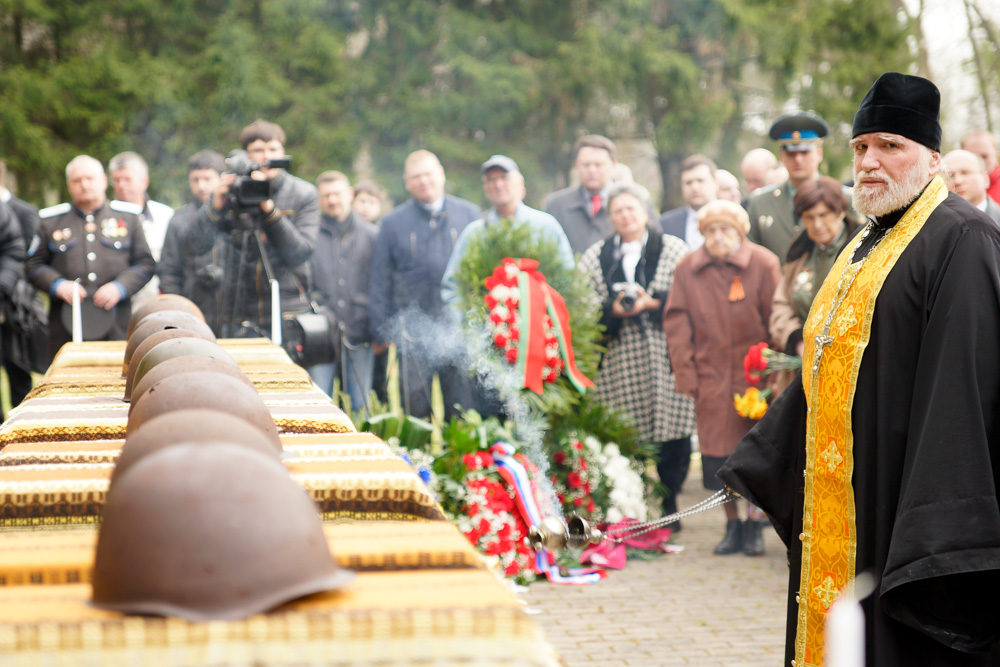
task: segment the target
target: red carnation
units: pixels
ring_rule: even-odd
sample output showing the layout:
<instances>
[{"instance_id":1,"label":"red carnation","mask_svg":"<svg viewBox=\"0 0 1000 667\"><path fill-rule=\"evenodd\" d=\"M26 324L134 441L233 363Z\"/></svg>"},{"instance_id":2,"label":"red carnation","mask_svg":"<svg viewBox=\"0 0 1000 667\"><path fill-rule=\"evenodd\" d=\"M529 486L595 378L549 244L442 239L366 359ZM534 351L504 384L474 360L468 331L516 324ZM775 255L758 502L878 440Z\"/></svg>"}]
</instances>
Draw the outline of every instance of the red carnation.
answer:
<instances>
[{"instance_id":1,"label":"red carnation","mask_svg":"<svg viewBox=\"0 0 1000 667\"><path fill-rule=\"evenodd\" d=\"M543 381L547 383L553 383L558 379L558 374L553 370L543 377Z\"/></svg>"},{"instance_id":2,"label":"red carnation","mask_svg":"<svg viewBox=\"0 0 1000 667\"><path fill-rule=\"evenodd\" d=\"M508 340L506 336L502 333L497 333L495 336L493 341L495 346L499 348L503 348L506 347Z\"/></svg>"},{"instance_id":3,"label":"red carnation","mask_svg":"<svg viewBox=\"0 0 1000 667\"><path fill-rule=\"evenodd\" d=\"M587 464L586 460L581 458L580 462L580 466L583 471L587 470ZM588 491L589 493L589 488Z\"/></svg>"},{"instance_id":4,"label":"red carnation","mask_svg":"<svg viewBox=\"0 0 1000 667\"><path fill-rule=\"evenodd\" d=\"M581 487L583 483L581 477L578 472L572 471L567 476L567 482L570 487L575 489Z\"/></svg>"},{"instance_id":5,"label":"red carnation","mask_svg":"<svg viewBox=\"0 0 1000 667\"><path fill-rule=\"evenodd\" d=\"M573 500L573 504L574 506L579 508L580 507L584 504L583 498L579 497Z\"/></svg>"},{"instance_id":6,"label":"red carnation","mask_svg":"<svg viewBox=\"0 0 1000 667\"><path fill-rule=\"evenodd\" d=\"M520 572L521 568L519 564L515 561L506 567L504 571L506 576L511 577L516 575Z\"/></svg>"},{"instance_id":7,"label":"red carnation","mask_svg":"<svg viewBox=\"0 0 1000 667\"><path fill-rule=\"evenodd\" d=\"M493 310L496 306L498 302L495 297L491 294L487 294L484 298L485 305L489 310Z\"/></svg>"},{"instance_id":8,"label":"red carnation","mask_svg":"<svg viewBox=\"0 0 1000 667\"><path fill-rule=\"evenodd\" d=\"M574 445L575 448L582 451L584 448L584 444L580 441L576 441Z\"/></svg>"},{"instance_id":9,"label":"red carnation","mask_svg":"<svg viewBox=\"0 0 1000 667\"><path fill-rule=\"evenodd\" d=\"M477 460L475 456L471 454L466 454L462 456L462 461L466 468L473 470L478 469Z\"/></svg>"},{"instance_id":10,"label":"red carnation","mask_svg":"<svg viewBox=\"0 0 1000 667\"><path fill-rule=\"evenodd\" d=\"M491 291L500 283L496 275L491 275L484 280L484 285L487 290Z\"/></svg>"},{"instance_id":11,"label":"red carnation","mask_svg":"<svg viewBox=\"0 0 1000 667\"><path fill-rule=\"evenodd\" d=\"M593 513L595 511L596 507L596 506L592 498L589 498L587 502L587 508L586 508L589 513Z\"/></svg>"},{"instance_id":12,"label":"red carnation","mask_svg":"<svg viewBox=\"0 0 1000 667\"><path fill-rule=\"evenodd\" d=\"M506 350L505 357L508 362L512 364L516 363L518 356L518 352L516 348L510 348Z\"/></svg>"},{"instance_id":13,"label":"red carnation","mask_svg":"<svg viewBox=\"0 0 1000 667\"><path fill-rule=\"evenodd\" d=\"M517 309L509 309L507 314L506 321L508 324L513 325L515 322L517 315Z\"/></svg>"},{"instance_id":14,"label":"red carnation","mask_svg":"<svg viewBox=\"0 0 1000 667\"><path fill-rule=\"evenodd\" d=\"M495 309L490 313L489 320L495 324L500 324L504 319Z\"/></svg>"},{"instance_id":15,"label":"red carnation","mask_svg":"<svg viewBox=\"0 0 1000 667\"><path fill-rule=\"evenodd\" d=\"M512 327L509 330L510 341L515 341L519 340L520 333L518 328Z\"/></svg>"},{"instance_id":16,"label":"red carnation","mask_svg":"<svg viewBox=\"0 0 1000 667\"><path fill-rule=\"evenodd\" d=\"M517 309L518 305L518 300L512 297L508 297L504 302L507 307L512 310Z\"/></svg>"},{"instance_id":17,"label":"red carnation","mask_svg":"<svg viewBox=\"0 0 1000 667\"><path fill-rule=\"evenodd\" d=\"M566 459L566 455L563 451L559 451L553 454L553 461L557 464L562 465Z\"/></svg>"},{"instance_id":18,"label":"red carnation","mask_svg":"<svg viewBox=\"0 0 1000 667\"><path fill-rule=\"evenodd\" d=\"M744 359L744 365L745 375L748 383L753 384L757 382L760 378L760 374L755 372L766 370L768 365L767 359L763 351L768 348L767 343L762 342L750 347L747 354Z\"/></svg>"}]
</instances>

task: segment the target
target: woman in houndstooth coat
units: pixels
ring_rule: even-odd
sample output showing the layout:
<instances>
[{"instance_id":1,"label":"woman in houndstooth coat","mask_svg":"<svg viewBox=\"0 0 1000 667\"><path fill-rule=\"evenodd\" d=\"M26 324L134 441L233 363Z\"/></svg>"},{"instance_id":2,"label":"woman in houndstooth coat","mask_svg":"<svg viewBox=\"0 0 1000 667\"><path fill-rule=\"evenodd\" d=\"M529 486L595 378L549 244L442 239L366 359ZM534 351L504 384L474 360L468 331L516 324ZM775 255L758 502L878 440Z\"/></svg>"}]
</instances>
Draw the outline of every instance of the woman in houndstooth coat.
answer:
<instances>
[{"instance_id":1,"label":"woman in houndstooth coat","mask_svg":"<svg viewBox=\"0 0 1000 667\"><path fill-rule=\"evenodd\" d=\"M672 283L675 265L688 251L687 245L676 237L649 232L645 192L631 184L615 185L609 195L607 205L615 232L612 236L591 246L580 258L580 265L589 277L603 305L602 323L605 327L607 347L596 382L597 400L629 415L640 432L643 441L660 443L661 455L658 471L669 492L664 500L664 513L677 511L676 497L687 474L691 451L691 436L695 428L694 404L691 398L675 391L675 380L669 360L667 339L661 326L662 312ZM634 296L632 307L627 309L629 296Z\"/></svg>"}]
</instances>

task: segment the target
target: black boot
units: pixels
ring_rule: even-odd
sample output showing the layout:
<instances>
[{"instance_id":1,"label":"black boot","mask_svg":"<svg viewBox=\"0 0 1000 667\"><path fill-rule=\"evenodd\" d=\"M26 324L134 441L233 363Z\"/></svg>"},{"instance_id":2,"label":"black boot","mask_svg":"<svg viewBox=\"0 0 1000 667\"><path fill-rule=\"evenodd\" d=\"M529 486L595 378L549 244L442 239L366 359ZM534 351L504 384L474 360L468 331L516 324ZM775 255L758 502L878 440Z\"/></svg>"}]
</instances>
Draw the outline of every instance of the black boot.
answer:
<instances>
[{"instance_id":1,"label":"black boot","mask_svg":"<svg viewBox=\"0 0 1000 667\"><path fill-rule=\"evenodd\" d=\"M743 523L737 519L727 521L727 525L725 537L713 550L713 555L730 555L739 552L743 549Z\"/></svg>"},{"instance_id":2,"label":"black boot","mask_svg":"<svg viewBox=\"0 0 1000 667\"><path fill-rule=\"evenodd\" d=\"M764 554L764 544L762 532L763 528L763 521L747 520L745 524L745 531L743 549L743 553L747 556L759 556Z\"/></svg>"}]
</instances>

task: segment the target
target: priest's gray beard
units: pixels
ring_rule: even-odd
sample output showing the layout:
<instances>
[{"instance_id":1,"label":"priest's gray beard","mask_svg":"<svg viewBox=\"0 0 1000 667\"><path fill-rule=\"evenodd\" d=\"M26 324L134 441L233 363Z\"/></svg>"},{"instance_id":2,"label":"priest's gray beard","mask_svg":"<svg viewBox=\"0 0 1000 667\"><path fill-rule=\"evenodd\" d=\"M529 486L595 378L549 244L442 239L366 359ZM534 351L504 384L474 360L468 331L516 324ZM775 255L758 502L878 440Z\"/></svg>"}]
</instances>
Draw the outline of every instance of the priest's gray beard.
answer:
<instances>
[{"instance_id":1,"label":"priest's gray beard","mask_svg":"<svg viewBox=\"0 0 1000 667\"><path fill-rule=\"evenodd\" d=\"M931 157L930 151L922 147L916 160L908 172L898 181L894 180L883 170L868 171L864 170L855 173L855 183L866 177L880 178L886 182L883 187L875 187L856 185L853 190L853 204L856 211L865 216L881 216L902 208L917 198L927 184Z\"/></svg>"}]
</instances>

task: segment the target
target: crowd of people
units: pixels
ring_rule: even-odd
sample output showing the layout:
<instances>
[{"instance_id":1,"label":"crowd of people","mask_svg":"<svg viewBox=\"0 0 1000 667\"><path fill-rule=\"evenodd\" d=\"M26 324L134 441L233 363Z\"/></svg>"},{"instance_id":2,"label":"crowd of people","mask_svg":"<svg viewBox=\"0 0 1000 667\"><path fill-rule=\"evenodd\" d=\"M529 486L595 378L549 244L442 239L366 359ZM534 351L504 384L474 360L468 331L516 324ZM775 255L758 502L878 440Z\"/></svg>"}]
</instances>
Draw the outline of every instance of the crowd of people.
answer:
<instances>
[{"instance_id":1,"label":"crowd of people","mask_svg":"<svg viewBox=\"0 0 1000 667\"><path fill-rule=\"evenodd\" d=\"M405 412L423 418L431 413L431 381L439 377L448 416L459 406L483 407L456 355L442 353L442 328L460 328L463 315L456 307L455 275L469 241L499 219L510 219L555 243L565 269L578 265L602 302L606 350L597 380L597 398L629 415L646 441L660 443L659 474L669 490L663 511L676 512L676 494L687 474L693 435L697 433L706 488L717 488L715 473L753 422L735 413L731 397L746 387L741 362L748 347L762 341L789 354L802 355L804 323L820 284L861 224L849 187L819 173L828 125L814 114L800 113L779 117L769 130L778 154L762 146L748 152L738 166L744 184L705 155L689 155L680 166L680 188L685 205L658 214L645 188L621 176L615 144L605 136L587 135L576 141L572 155L576 184L545 197L544 211L526 206L527 183L514 159L496 154L483 161L481 175L487 208L447 193L445 170L435 154L417 149L403 163L403 182L411 198L385 213L386 192L371 180L353 184L342 171L324 171L312 184L284 170L285 136L280 126L259 119L245 128L238 139L253 171L236 174L218 152L202 149L188 159L189 202L176 210L148 198L149 168L135 152L117 154L108 161L112 200L103 164L92 156L77 156L65 168L71 201L38 211L4 189L0 210L0 293L8 296L21 276L50 297L49 336L50 355L70 339L69 303L81 301L84 339L119 339L134 305L159 292L185 295L197 304L218 336L264 335L315 304L331 315L332 358L307 368L317 384L332 396L336 379L355 407L365 406L372 389L384 393L385 349L396 344ZM975 130L941 161L953 191L1000 223L1000 169L993 135ZM727 529L716 553L761 553L760 512L751 506L745 524L727 504ZM15 406L30 388L30 375L9 354L5 360ZM270 280L277 281L282 324L273 323ZM791 378L773 378L778 392Z\"/></svg>"},{"instance_id":2,"label":"crowd of people","mask_svg":"<svg viewBox=\"0 0 1000 667\"><path fill-rule=\"evenodd\" d=\"M873 86L854 120L855 189L820 174L827 123L808 112L782 116L769 129L778 153L761 146L746 153L738 168L744 184L705 155L690 155L680 166L681 207L658 214L645 188L621 176L614 142L603 136L582 136L572 150L576 184L548 195L541 211L524 204L528 185L514 158L493 154L481 164L485 208L446 192L446 173L437 156L423 149L409 154L402 168L408 200L386 212L386 191L371 181L354 183L340 171L324 171L312 184L284 170L285 136L280 126L259 119L245 128L238 139L252 167L239 174L213 150L197 151L188 161L189 202L175 211L148 198L149 168L136 152L109 159L110 185L102 162L78 155L65 168L71 202L39 210L0 189L0 294L8 298L17 280L26 279L49 296L49 353L70 339L69 303L81 302L85 339L121 339L133 305L159 291L192 298L220 337L265 335L316 304L331 314L334 357L307 368L317 385L332 395L336 379L356 407L383 383L385 349L396 345L405 412L423 418L431 413L431 379L439 377L447 413L479 401L462 364L444 342L464 318L456 307L455 276L469 243L489 225L506 218L555 243L565 269L577 266L601 302L606 348L596 382L597 399L629 415L645 441L660 443L658 473L669 490L662 510L673 513L697 435L705 488L739 487L750 503L742 520L736 502L724 505L727 525L717 555L764 553L761 525L770 518L787 544L798 545L790 592L800 586L798 568L827 557L805 542L809 522L785 501L801 487L804 468L810 495L813 450L791 443L785 456L771 451L792 436L817 445L832 477L845 457L839 438L893 441L905 452L908 429L943 442L953 420L931 402L967 399L955 414L973 413L959 431L985 424L987 450L995 444L996 415L976 417L978 406L996 413L996 377L979 374L967 392L969 372L996 372L996 303L977 309L974 290L997 288L997 268L987 257L1000 237L1000 171L996 139L986 131L969 132L942 158L936 87L922 79L887 74ZM859 529L857 560L882 566L895 554L877 539L891 522L879 513L909 502L919 524L922 495L901 499L899 481L881 487L874 479L886 469L885 450L865 451L853 464L867 486L858 492L866 507L878 508ZM733 409L733 395L747 388L742 359L751 345L761 342L805 360L803 377L773 377L776 402L758 427ZM974 235L952 239L944 221L930 243L917 233L879 246L924 213L909 211L926 198ZM914 628L924 622L906 583L935 577L897 574L895 595L872 608ZM855 423L815 425L811 411L826 394ZM1000 570L993 541L971 569L950 561L939 565L947 573ZM925 452L925 459L890 462L914 476L939 472L946 460ZM31 388L22 363L5 356L14 404ZM812 616L790 601L790 632L807 633ZM787 466L787 485L768 486L771 477L748 474L760 459L767 474ZM991 512L967 506L1000 539L995 500ZM949 646L962 643L945 619L945 630L924 633ZM977 600L974 583L991 586L974 577L960 582L962 595ZM886 405L886 396L910 396L921 382L927 395ZM882 282L897 300L874 307ZM730 456L741 440L746 469L735 467ZM857 327L861 337L846 352L837 346ZM937 355L926 350L914 330L935 338ZM871 664L900 664L896 647ZM997 466L977 450L967 465ZM858 413L851 383L872 413ZM280 311L271 309L272 280L278 285ZM860 363L865 346L878 351L878 360ZM989 359L968 358L985 345L994 351ZM958 649L982 648L979 635ZM948 366L941 345L959 359ZM959 311L974 324L955 323ZM888 637L880 619L872 629ZM949 282L950 271L970 274ZM941 414L938 424L920 414ZM951 295L942 306L938 289Z\"/></svg>"}]
</instances>

